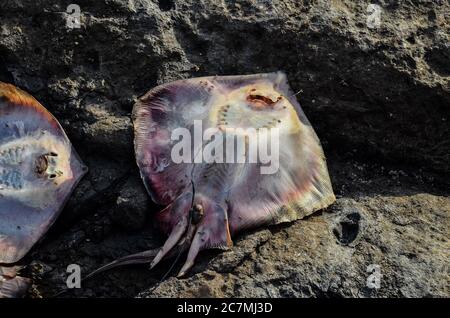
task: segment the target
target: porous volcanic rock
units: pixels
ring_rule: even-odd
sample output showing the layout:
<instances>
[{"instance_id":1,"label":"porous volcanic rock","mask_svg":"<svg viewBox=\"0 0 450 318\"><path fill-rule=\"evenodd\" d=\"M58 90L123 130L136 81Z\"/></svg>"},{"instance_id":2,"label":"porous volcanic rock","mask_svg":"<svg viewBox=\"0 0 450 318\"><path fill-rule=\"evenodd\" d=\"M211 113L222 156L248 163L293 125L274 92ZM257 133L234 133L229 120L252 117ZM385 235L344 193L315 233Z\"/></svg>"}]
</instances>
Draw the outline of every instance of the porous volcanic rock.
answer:
<instances>
[{"instance_id":1,"label":"porous volcanic rock","mask_svg":"<svg viewBox=\"0 0 450 318\"><path fill-rule=\"evenodd\" d=\"M283 70L323 144L337 200L332 207L297 222L243 233L229 252L203 252L189 277L182 279L171 277L152 290L170 265L168 261L151 272L144 266L130 267L107 273L83 284L83 288L60 295L65 297L82 296L139 297L178 296L360 297L449 296L450 206L450 86L450 6L448 1L256 0L56 0L1 0L0 5L0 80L12 83L30 92L57 117L90 170L77 189L57 222L43 241L23 261L25 275L35 279L29 297L50 297L65 287L67 264L81 264L83 274L119 256L159 246L165 238L152 226L152 214L161 209L150 201L140 180L134 157L131 111L136 98L155 86L172 80L208 75L247 74ZM81 28L67 28L67 5L77 3L81 10ZM371 284L373 275L381 274L379 288Z\"/></svg>"}]
</instances>

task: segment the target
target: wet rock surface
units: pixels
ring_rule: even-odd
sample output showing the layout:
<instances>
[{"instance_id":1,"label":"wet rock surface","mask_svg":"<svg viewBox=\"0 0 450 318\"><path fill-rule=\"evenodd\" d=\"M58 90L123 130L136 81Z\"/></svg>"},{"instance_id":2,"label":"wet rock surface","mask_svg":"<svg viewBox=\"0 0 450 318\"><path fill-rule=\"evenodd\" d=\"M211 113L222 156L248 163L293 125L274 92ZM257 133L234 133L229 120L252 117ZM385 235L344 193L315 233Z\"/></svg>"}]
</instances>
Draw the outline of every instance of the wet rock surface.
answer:
<instances>
[{"instance_id":1,"label":"wet rock surface","mask_svg":"<svg viewBox=\"0 0 450 318\"><path fill-rule=\"evenodd\" d=\"M334 205L301 221L241 234L230 252L204 252L186 279L169 278L152 291L171 264L167 262L150 272L146 266L134 266L107 273L83 284L83 288L59 296L159 297L261 296L278 297L304 297L449 296L450 222L450 137L449 37L450 5L445 1L263 1L126 0L76 1L81 9L81 29L66 28L67 6L75 1L6 1L0 2L0 80L12 83L30 92L57 117L90 170L75 192L61 216L45 238L23 261L23 274L35 280L28 297L51 297L64 288L68 264L80 264L83 275L117 257L160 246L164 238L152 225L152 214L160 209L148 197L140 180L134 157L131 112L134 101L152 87L171 80L207 75L246 74L284 70L301 104L323 143L337 200ZM368 19L370 3L376 4L381 11L379 24ZM378 269L381 276L379 289L367 282Z\"/></svg>"}]
</instances>

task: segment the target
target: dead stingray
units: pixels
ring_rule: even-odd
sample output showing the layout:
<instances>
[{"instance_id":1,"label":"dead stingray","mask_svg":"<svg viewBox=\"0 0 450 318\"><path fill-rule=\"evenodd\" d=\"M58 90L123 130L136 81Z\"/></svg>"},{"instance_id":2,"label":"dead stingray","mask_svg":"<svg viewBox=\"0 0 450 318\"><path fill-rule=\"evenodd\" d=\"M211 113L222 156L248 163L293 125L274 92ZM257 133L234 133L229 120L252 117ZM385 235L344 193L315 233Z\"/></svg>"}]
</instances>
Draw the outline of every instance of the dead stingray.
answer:
<instances>
[{"instance_id":1,"label":"dead stingray","mask_svg":"<svg viewBox=\"0 0 450 318\"><path fill-rule=\"evenodd\" d=\"M79 158L59 123L40 103L27 93L11 85L0 82L0 264L6 265L18 262L46 232L56 219L76 185L87 170ZM27 284L26 280L16 275L15 267L0 266L0 297L19 296Z\"/></svg>"},{"instance_id":2,"label":"dead stingray","mask_svg":"<svg viewBox=\"0 0 450 318\"><path fill-rule=\"evenodd\" d=\"M181 80L156 87L139 99L133 110L135 134L135 153L141 176L154 202L167 206L155 216L157 224L168 235L168 239L158 251L154 250L127 256L103 267L93 274L123 264L151 262L151 268L165 257L176 255L180 251L188 250L187 259L179 274L183 276L193 265L196 257L200 250L213 248L226 249L232 246L232 237L242 230L260 226L296 220L328 206L335 200L322 149L318 138L289 87L285 74L280 72L245 76L217 76ZM261 169L264 165L259 157L255 163L247 160L236 163L219 159L211 163L198 160L198 156L215 138L195 143L183 150L191 153L191 161L180 162L173 159L173 150L179 140L174 140L172 133L180 128L191 135L202 135L210 128L225 135L221 142L225 145L228 140L244 139L244 157L248 160L250 155L249 146L250 131L260 137L277 132L279 149L279 167L274 173L262 174ZM238 152L237 146L224 146L227 154ZM196 128L200 122L201 128L200 134Z\"/></svg>"}]
</instances>

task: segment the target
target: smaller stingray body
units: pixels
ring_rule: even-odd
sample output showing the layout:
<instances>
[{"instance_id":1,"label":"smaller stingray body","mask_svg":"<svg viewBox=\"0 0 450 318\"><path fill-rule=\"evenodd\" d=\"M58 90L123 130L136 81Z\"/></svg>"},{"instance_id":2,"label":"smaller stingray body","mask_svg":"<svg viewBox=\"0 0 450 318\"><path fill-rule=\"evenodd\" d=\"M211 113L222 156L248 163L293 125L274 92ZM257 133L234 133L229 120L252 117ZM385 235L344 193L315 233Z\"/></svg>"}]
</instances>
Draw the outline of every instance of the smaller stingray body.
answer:
<instances>
[{"instance_id":1,"label":"smaller stingray body","mask_svg":"<svg viewBox=\"0 0 450 318\"><path fill-rule=\"evenodd\" d=\"M134 108L133 115L135 134L135 153L141 176L148 191L154 201L166 207L156 215L156 223L168 236L167 242L156 252L150 251L129 256L105 266L101 270L124 264L145 262L151 260L152 268L163 258L175 255L180 251L188 250L187 259L179 274L183 275L191 268L199 251L213 248L226 249L232 246L232 237L246 229L300 219L331 204L335 200L322 149L319 140L288 85L285 73L273 73L242 76L220 76L196 78L173 82L156 87L139 99ZM244 160L231 162L220 159L210 162L195 159L199 153L209 145L214 138L192 143L190 151L194 160L181 162L173 159L173 151L179 141L173 138L173 132L180 128L191 136L198 135L195 125L201 123L201 136L209 129L223 134L223 152L229 153L238 151L237 146L225 146L227 140L244 140ZM258 157L256 161L250 161L250 132L259 138L276 133L278 145L278 169L266 174L261 172L265 162Z\"/></svg>"},{"instance_id":2,"label":"smaller stingray body","mask_svg":"<svg viewBox=\"0 0 450 318\"><path fill-rule=\"evenodd\" d=\"M59 123L38 101L25 92L11 85L0 82L0 264L12 264L18 262L46 232L56 219L74 188L81 178L85 174L87 169L79 158ZM6 267L0 268L0 294L9 295L14 295L14 289L19 292L26 281L9 271L6 275Z\"/></svg>"}]
</instances>

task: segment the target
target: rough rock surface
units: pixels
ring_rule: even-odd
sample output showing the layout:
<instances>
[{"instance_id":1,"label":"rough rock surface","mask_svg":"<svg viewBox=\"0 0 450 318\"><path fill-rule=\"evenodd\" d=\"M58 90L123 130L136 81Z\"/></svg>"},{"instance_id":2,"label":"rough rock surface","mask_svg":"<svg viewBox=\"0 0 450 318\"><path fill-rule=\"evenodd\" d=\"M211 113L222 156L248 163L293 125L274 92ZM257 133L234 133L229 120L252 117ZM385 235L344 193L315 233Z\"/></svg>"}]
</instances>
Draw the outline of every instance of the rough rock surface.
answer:
<instances>
[{"instance_id":1,"label":"rough rock surface","mask_svg":"<svg viewBox=\"0 0 450 318\"><path fill-rule=\"evenodd\" d=\"M142 265L105 274L62 296L154 297L159 296L239 296L302 297L449 296L450 222L450 86L450 6L447 1L253 0L110 0L88 1L1 0L0 5L0 80L13 83L33 94L59 119L90 171L81 183L58 221L43 241L23 261L24 273L35 280L29 297L52 296L65 286L67 264L81 264L83 274L119 256L159 246L164 238L152 227L151 214L160 208L151 203L140 181L133 154L133 136L130 115L135 99L154 86L171 80L206 75L244 74L285 70L299 100L323 143L338 200L333 206L306 219L290 224L257 230L237 237L233 250L225 252L206 252L201 255L191 275L185 279L170 278L151 291L170 264L165 263L152 272ZM81 29L66 28L67 6L74 2L81 7ZM380 289L367 287L370 265L380 266ZM374 8L381 8L380 23L372 21Z\"/></svg>"}]
</instances>

